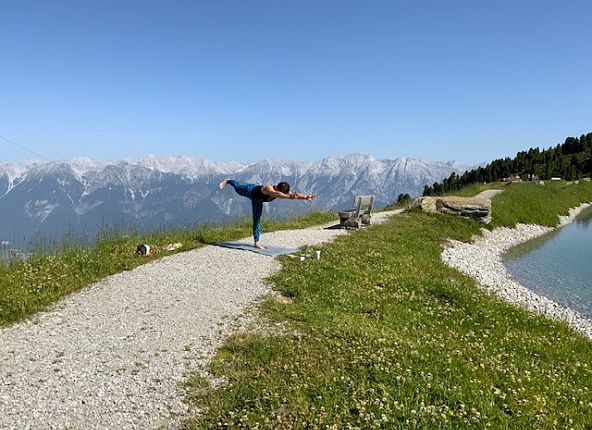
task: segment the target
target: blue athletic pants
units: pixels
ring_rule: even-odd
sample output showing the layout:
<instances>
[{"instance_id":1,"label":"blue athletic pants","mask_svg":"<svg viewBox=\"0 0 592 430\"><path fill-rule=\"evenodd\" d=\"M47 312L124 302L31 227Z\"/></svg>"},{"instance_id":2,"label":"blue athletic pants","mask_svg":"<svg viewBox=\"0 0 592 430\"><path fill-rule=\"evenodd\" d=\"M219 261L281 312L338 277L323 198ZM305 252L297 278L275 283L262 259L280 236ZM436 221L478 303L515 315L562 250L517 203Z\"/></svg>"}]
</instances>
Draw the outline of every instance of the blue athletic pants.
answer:
<instances>
[{"instance_id":1,"label":"blue athletic pants","mask_svg":"<svg viewBox=\"0 0 592 430\"><path fill-rule=\"evenodd\" d=\"M254 241L258 243L260 236L260 222L262 214L263 206L263 202L259 201L252 200L252 191L256 186L255 184L251 184L239 183L238 181L230 179L227 183L233 187L237 194L246 197L250 199L252 204L253 230Z\"/></svg>"}]
</instances>

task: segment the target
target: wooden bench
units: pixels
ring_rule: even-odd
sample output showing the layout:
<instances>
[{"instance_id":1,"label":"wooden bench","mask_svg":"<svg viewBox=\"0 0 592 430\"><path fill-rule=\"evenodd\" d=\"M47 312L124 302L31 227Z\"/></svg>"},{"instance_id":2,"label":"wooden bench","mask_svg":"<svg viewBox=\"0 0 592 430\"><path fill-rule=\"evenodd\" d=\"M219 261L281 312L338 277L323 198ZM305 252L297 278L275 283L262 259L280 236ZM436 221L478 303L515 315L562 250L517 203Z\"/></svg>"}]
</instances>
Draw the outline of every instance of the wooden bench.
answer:
<instances>
[{"instance_id":1,"label":"wooden bench","mask_svg":"<svg viewBox=\"0 0 592 430\"><path fill-rule=\"evenodd\" d=\"M371 222L371 213L375 198L373 195L368 195L364 196L357 196L354 200L354 207L350 209L338 211L340 219L340 226L344 228L350 227L355 228L360 228L362 224L369 225Z\"/></svg>"}]
</instances>

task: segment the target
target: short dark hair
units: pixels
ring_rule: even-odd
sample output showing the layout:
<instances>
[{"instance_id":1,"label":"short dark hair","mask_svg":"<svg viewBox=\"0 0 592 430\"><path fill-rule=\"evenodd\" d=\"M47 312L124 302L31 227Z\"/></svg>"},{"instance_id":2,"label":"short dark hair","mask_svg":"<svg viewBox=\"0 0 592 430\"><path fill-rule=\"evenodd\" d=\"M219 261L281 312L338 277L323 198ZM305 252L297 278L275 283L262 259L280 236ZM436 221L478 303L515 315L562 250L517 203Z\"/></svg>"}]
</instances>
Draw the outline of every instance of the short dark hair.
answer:
<instances>
[{"instance_id":1,"label":"short dark hair","mask_svg":"<svg viewBox=\"0 0 592 430\"><path fill-rule=\"evenodd\" d=\"M275 187L276 190L286 194L290 191L290 185L286 182L279 182Z\"/></svg>"}]
</instances>

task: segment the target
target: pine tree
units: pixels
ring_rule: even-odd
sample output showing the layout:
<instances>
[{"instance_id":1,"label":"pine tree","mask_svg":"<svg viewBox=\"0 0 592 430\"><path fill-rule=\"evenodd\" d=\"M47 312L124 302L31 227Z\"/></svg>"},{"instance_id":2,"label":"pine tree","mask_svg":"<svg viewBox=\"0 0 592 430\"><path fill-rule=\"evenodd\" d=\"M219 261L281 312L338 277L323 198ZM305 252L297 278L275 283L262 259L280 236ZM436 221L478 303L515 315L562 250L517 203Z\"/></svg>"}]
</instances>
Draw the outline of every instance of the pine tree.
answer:
<instances>
[{"instance_id":1,"label":"pine tree","mask_svg":"<svg viewBox=\"0 0 592 430\"><path fill-rule=\"evenodd\" d=\"M578 137L567 137L564 143L542 150L537 147L524 151L518 152L514 158L507 157L494 160L486 166L465 172L459 177L455 172L440 182L424 187L424 196L441 194L447 192L455 191L469 184L497 181L515 174L524 177L534 174L542 179L549 179L555 176L563 177L569 180L573 180L582 176L592 174L592 132Z\"/></svg>"}]
</instances>

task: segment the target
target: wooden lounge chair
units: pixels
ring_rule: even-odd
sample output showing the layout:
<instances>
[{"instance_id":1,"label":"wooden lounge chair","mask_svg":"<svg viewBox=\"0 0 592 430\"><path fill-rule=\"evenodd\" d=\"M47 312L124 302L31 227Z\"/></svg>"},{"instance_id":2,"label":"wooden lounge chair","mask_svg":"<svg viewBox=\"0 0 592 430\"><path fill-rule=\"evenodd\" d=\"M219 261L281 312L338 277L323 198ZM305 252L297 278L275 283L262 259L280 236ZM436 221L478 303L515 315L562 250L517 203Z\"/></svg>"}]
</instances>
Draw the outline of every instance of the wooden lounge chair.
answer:
<instances>
[{"instance_id":1,"label":"wooden lounge chair","mask_svg":"<svg viewBox=\"0 0 592 430\"><path fill-rule=\"evenodd\" d=\"M357 196L354 200L354 208L345 210L339 211L340 222L340 226L344 228L350 227L355 228L360 228L364 224L369 225L371 222L371 213L375 198L373 195L368 195L364 196Z\"/></svg>"}]
</instances>

